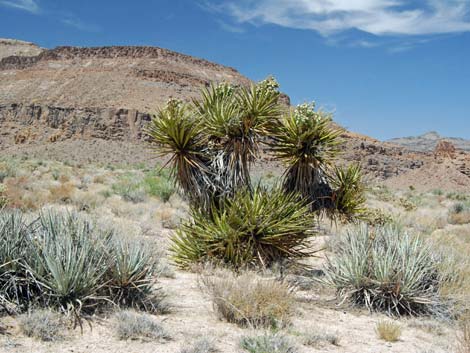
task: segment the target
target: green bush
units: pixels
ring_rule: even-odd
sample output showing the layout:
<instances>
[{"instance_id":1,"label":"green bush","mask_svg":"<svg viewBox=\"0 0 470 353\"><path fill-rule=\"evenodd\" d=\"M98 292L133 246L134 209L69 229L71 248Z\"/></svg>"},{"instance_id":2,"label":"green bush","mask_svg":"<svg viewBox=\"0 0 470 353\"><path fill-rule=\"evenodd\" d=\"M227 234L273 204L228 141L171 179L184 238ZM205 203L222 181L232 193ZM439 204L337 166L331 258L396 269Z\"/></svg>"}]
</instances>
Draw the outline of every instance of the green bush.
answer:
<instances>
[{"instance_id":1,"label":"green bush","mask_svg":"<svg viewBox=\"0 0 470 353\"><path fill-rule=\"evenodd\" d=\"M445 302L439 295L439 289L444 280L438 269L440 259L423 239L409 235L399 226L395 224L390 224L383 227L371 228L364 225L349 230L339 238L334 249L335 255L327 261L325 282L334 287L342 300L349 299L355 304L365 306L370 310L383 311L391 315L413 314L440 314L445 312Z\"/></svg>"},{"instance_id":2,"label":"green bush","mask_svg":"<svg viewBox=\"0 0 470 353\"><path fill-rule=\"evenodd\" d=\"M147 196L157 197L166 202L175 192L175 188L172 181L170 179L169 173L166 169L147 173L143 176L144 177L130 173L122 175L118 181L112 185L112 191L121 196L124 200L135 203L144 202Z\"/></svg>"},{"instance_id":3,"label":"green bush","mask_svg":"<svg viewBox=\"0 0 470 353\"><path fill-rule=\"evenodd\" d=\"M210 216L200 210L192 209L191 214L192 220L184 223L172 240L171 250L175 262L178 266L186 268L195 263L207 261L221 262L237 267L249 265L258 265L267 267L280 259L296 259L308 256L312 253L308 241L312 234L313 222L307 205L303 202L298 200L298 196L294 194L286 194L281 190L277 189L269 192L261 188L257 188L252 194L247 190L240 191L231 199L227 199L222 207L214 209Z\"/></svg>"},{"instance_id":4,"label":"green bush","mask_svg":"<svg viewBox=\"0 0 470 353\"><path fill-rule=\"evenodd\" d=\"M165 170L160 170L160 171L148 173L144 178L142 182L146 191L148 195L160 198L163 202L167 202L170 198L176 191L173 183L170 179L169 172Z\"/></svg>"}]
</instances>

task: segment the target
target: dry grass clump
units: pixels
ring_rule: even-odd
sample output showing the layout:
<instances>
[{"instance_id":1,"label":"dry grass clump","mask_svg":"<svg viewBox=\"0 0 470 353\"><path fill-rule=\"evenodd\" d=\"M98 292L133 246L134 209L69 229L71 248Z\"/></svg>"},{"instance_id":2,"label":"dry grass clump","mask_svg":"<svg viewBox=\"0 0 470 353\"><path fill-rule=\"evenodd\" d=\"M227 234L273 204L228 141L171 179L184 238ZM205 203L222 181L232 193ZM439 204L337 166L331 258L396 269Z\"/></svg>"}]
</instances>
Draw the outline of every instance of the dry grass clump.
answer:
<instances>
[{"instance_id":1,"label":"dry grass clump","mask_svg":"<svg viewBox=\"0 0 470 353\"><path fill-rule=\"evenodd\" d=\"M64 327L66 327L63 316L56 312L48 310L38 310L20 317L19 324L20 329L26 336L35 338L44 341L56 341L64 338Z\"/></svg>"},{"instance_id":2,"label":"dry grass clump","mask_svg":"<svg viewBox=\"0 0 470 353\"><path fill-rule=\"evenodd\" d=\"M258 327L281 327L289 323L294 309L294 298L290 289L286 284L273 279L263 278L251 272L247 272L237 275L228 271L222 271L214 275L202 275L201 280L203 287L210 295L214 309L219 316L227 321L241 326Z\"/></svg>"},{"instance_id":3,"label":"dry grass clump","mask_svg":"<svg viewBox=\"0 0 470 353\"><path fill-rule=\"evenodd\" d=\"M57 186L54 186L49 189L50 193L49 201L52 202L62 202L66 203L71 201L76 189L74 185L68 181Z\"/></svg>"},{"instance_id":4,"label":"dry grass clump","mask_svg":"<svg viewBox=\"0 0 470 353\"><path fill-rule=\"evenodd\" d=\"M4 183L4 187L3 196L7 201L7 205L11 208L15 208L23 210L34 210L39 208L43 205L45 200L41 198L39 193L34 193L31 189L28 177L20 176L22 177L15 177L6 179Z\"/></svg>"},{"instance_id":5,"label":"dry grass clump","mask_svg":"<svg viewBox=\"0 0 470 353\"><path fill-rule=\"evenodd\" d=\"M157 321L153 317L148 314L140 313L133 311L120 311L115 314L115 332L117 337L121 340L135 339L166 340L170 339L169 335Z\"/></svg>"},{"instance_id":6,"label":"dry grass clump","mask_svg":"<svg viewBox=\"0 0 470 353\"><path fill-rule=\"evenodd\" d=\"M219 352L219 351L213 342L213 341L203 337L195 342L194 344L187 346L183 347L180 351L179 353L215 353Z\"/></svg>"},{"instance_id":7,"label":"dry grass clump","mask_svg":"<svg viewBox=\"0 0 470 353\"><path fill-rule=\"evenodd\" d=\"M462 203L458 203L453 205L449 211L448 220L450 224L459 225L466 224L470 223L470 208L465 205L465 204Z\"/></svg>"},{"instance_id":8,"label":"dry grass clump","mask_svg":"<svg viewBox=\"0 0 470 353\"><path fill-rule=\"evenodd\" d=\"M461 324L461 331L458 337L457 349L457 353L470 353L470 324L468 320L464 320Z\"/></svg>"},{"instance_id":9,"label":"dry grass clump","mask_svg":"<svg viewBox=\"0 0 470 353\"><path fill-rule=\"evenodd\" d=\"M377 334L379 338L388 342L395 342L399 340L401 336L402 330L401 326L398 324L394 322L386 320L383 320L378 322L375 329Z\"/></svg>"},{"instance_id":10,"label":"dry grass clump","mask_svg":"<svg viewBox=\"0 0 470 353\"><path fill-rule=\"evenodd\" d=\"M265 333L265 334L254 336L243 336L240 342L240 347L244 350L250 353L295 353L299 351L296 348L290 341L287 337L278 333Z\"/></svg>"},{"instance_id":11,"label":"dry grass clump","mask_svg":"<svg viewBox=\"0 0 470 353\"><path fill-rule=\"evenodd\" d=\"M326 343L331 345L338 346L340 345L340 338L337 333L327 332L321 332L324 331L320 328L313 328L308 331L302 334L302 343L307 346L311 346L317 348L322 346Z\"/></svg>"}]
</instances>

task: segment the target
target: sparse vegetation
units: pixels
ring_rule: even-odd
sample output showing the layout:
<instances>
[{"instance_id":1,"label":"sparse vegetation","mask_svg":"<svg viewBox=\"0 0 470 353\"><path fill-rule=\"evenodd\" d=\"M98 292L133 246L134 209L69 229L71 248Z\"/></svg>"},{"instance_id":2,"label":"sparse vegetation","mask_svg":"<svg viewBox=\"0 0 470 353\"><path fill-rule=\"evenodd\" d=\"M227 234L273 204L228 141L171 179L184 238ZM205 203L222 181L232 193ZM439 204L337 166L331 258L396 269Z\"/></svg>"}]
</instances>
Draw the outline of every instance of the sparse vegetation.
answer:
<instances>
[{"instance_id":1,"label":"sparse vegetation","mask_svg":"<svg viewBox=\"0 0 470 353\"><path fill-rule=\"evenodd\" d=\"M248 336L242 337L240 344L241 348L250 353L295 353L298 351L295 347L290 341L287 337L279 333L264 333L266 334L255 336Z\"/></svg>"},{"instance_id":2,"label":"sparse vegetation","mask_svg":"<svg viewBox=\"0 0 470 353\"><path fill-rule=\"evenodd\" d=\"M469 353L470 351L470 327L469 323L465 320L461 323L461 329L458 337L458 341L457 352L460 353Z\"/></svg>"},{"instance_id":3,"label":"sparse vegetation","mask_svg":"<svg viewBox=\"0 0 470 353\"><path fill-rule=\"evenodd\" d=\"M210 296L215 310L218 315L229 322L237 324L241 326L256 327L281 327L289 323L294 307L294 299L291 291L286 284L280 282L273 279L263 278L253 273L249 272L237 275L227 271L210 275L203 275L201 279L204 288Z\"/></svg>"},{"instance_id":4,"label":"sparse vegetation","mask_svg":"<svg viewBox=\"0 0 470 353\"><path fill-rule=\"evenodd\" d=\"M401 336L402 330L401 326L395 322L383 320L377 323L376 328L376 332L379 338L388 342L395 342L399 340Z\"/></svg>"},{"instance_id":5,"label":"sparse vegetation","mask_svg":"<svg viewBox=\"0 0 470 353\"><path fill-rule=\"evenodd\" d=\"M461 202L459 202L452 205L449 211L448 219L449 223L461 225L462 224L466 224L470 223L470 207L469 207L465 204Z\"/></svg>"},{"instance_id":6,"label":"sparse vegetation","mask_svg":"<svg viewBox=\"0 0 470 353\"><path fill-rule=\"evenodd\" d=\"M64 339L64 332L66 328L66 325L63 318L59 313L48 310L38 310L31 313L23 315L20 318L19 325L21 330L24 335L44 341L55 341Z\"/></svg>"},{"instance_id":7,"label":"sparse vegetation","mask_svg":"<svg viewBox=\"0 0 470 353\"><path fill-rule=\"evenodd\" d=\"M328 332L324 332L325 330L319 327L315 327L305 332L302 336L302 343L307 346L310 346L318 348L326 344L337 346L341 345L340 344L340 336L336 333Z\"/></svg>"},{"instance_id":8,"label":"sparse vegetation","mask_svg":"<svg viewBox=\"0 0 470 353\"><path fill-rule=\"evenodd\" d=\"M179 353L215 353L219 352L219 351L213 342L213 341L207 338L202 338L198 340L193 344L189 345L181 349Z\"/></svg>"},{"instance_id":9,"label":"sparse vegetation","mask_svg":"<svg viewBox=\"0 0 470 353\"><path fill-rule=\"evenodd\" d=\"M152 316L148 314L131 311L125 310L127 311L121 311L115 314L115 328L116 336L121 340L149 339L152 340L167 340L171 338L169 334L164 329Z\"/></svg>"}]
</instances>

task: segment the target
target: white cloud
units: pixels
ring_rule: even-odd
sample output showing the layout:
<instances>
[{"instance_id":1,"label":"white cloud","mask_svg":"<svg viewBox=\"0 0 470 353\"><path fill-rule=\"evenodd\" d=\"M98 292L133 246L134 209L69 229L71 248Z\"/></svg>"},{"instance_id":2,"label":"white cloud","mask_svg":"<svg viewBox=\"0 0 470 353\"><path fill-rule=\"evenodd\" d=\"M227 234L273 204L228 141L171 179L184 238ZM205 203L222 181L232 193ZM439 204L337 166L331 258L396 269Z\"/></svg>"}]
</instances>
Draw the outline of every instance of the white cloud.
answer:
<instances>
[{"instance_id":1,"label":"white cloud","mask_svg":"<svg viewBox=\"0 0 470 353\"><path fill-rule=\"evenodd\" d=\"M14 8L32 13L38 13L41 11L37 2L33 0L0 0L0 5L6 6L9 7Z\"/></svg>"},{"instance_id":2,"label":"white cloud","mask_svg":"<svg viewBox=\"0 0 470 353\"><path fill-rule=\"evenodd\" d=\"M81 31L90 32L96 32L100 31L100 28L94 24L86 23L77 18L76 18L68 17L70 18L66 18L59 20L64 24L73 27Z\"/></svg>"},{"instance_id":3,"label":"white cloud","mask_svg":"<svg viewBox=\"0 0 470 353\"><path fill-rule=\"evenodd\" d=\"M470 0L421 0L417 1L393 0L241 0L237 1L226 0L220 5L216 5L219 10L227 11L238 23L273 24L293 28L314 30L325 36L334 34L353 29L379 36L384 35L422 35L452 33L470 31Z\"/></svg>"}]
</instances>

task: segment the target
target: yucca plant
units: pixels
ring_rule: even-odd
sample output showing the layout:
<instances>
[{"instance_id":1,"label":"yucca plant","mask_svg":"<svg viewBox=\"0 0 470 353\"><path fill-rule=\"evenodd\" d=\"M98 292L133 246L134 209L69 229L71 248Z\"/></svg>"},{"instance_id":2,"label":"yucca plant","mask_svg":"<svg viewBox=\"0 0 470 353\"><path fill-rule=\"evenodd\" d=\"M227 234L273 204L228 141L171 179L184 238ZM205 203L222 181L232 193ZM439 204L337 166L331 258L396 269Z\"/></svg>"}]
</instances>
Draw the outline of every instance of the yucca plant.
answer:
<instances>
[{"instance_id":1,"label":"yucca plant","mask_svg":"<svg viewBox=\"0 0 470 353\"><path fill-rule=\"evenodd\" d=\"M104 243L109 235L103 234L93 227L92 223L80 218L76 213L64 214L48 212L41 214L39 219L40 225L35 234L33 245L35 249L34 256L27 260L29 268L37 282L42 286L45 303L58 307L62 312L74 315L80 324L80 311L93 308L100 300L104 302L105 298L99 296L99 292L104 284L103 277L107 268L105 251L103 251Z\"/></svg>"},{"instance_id":2,"label":"yucca plant","mask_svg":"<svg viewBox=\"0 0 470 353\"><path fill-rule=\"evenodd\" d=\"M339 238L334 248L335 254L327 263L325 271L325 283L336 288L338 295L343 301L348 299L357 305L362 305L373 311L384 311L390 315L441 314L445 312L445 301L439 296L439 288L445 279L439 270L440 259L422 238L409 235L398 224L389 224L383 227L372 228L365 225L361 225L349 230Z\"/></svg>"},{"instance_id":3,"label":"yucca plant","mask_svg":"<svg viewBox=\"0 0 470 353\"><path fill-rule=\"evenodd\" d=\"M213 206L217 207L224 198L232 196L235 190L241 187L251 188L250 167L257 156L262 138L268 134L268 128L279 115L277 83L271 79L249 87L235 87L227 84L213 85L202 92L202 100L194 100L191 106L180 102L170 101L166 108L162 110L152 120L148 133L153 141L162 147L158 152L164 155L168 154L172 156L170 160L174 167L176 180L188 196L192 204L207 210Z\"/></svg>"},{"instance_id":4,"label":"yucca plant","mask_svg":"<svg viewBox=\"0 0 470 353\"><path fill-rule=\"evenodd\" d=\"M154 250L148 247L148 244L141 241L128 239L121 237L114 237L109 244L109 264L105 276L107 294L112 302L120 306L127 307L133 307L136 309L144 309L147 311L156 311L154 299L158 299L154 291L154 286L156 282L156 271L157 261Z\"/></svg>"},{"instance_id":5,"label":"yucca plant","mask_svg":"<svg viewBox=\"0 0 470 353\"><path fill-rule=\"evenodd\" d=\"M287 194L278 188L268 192L258 186L252 193L247 189L240 190L231 198L225 200L223 206L219 208L214 208L210 216L198 209L191 209L192 220L184 223L172 240L172 251L174 260L178 266L185 268L194 263L206 261L218 261L237 267L248 265L259 265L265 267L280 259L297 259L311 255L312 251L308 244L308 240L313 233L313 221L309 213L308 205L295 194Z\"/></svg>"},{"instance_id":6,"label":"yucca plant","mask_svg":"<svg viewBox=\"0 0 470 353\"><path fill-rule=\"evenodd\" d=\"M25 265L25 259L29 258L31 249L29 236L32 230L32 226L30 222L25 219L21 212L17 211L0 210L0 306L10 313L19 311L27 307L29 303L38 291L38 287L34 282L32 277Z\"/></svg>"},{"instance_id":7,"label":"yucca plant","mask_svg":"<svg viewBox=\"0 0 470 353\"><path fill-rule=\"evenodd\" d=\"M332 200L334 203L334 207L330 210L330 214L333 218L338 215L342 218L350 221L354 221L362 218L366 216L365 197L365 186L362 181L361 168L359 164L354 164L347 167L341 167L335 166L329 180L333 190Z\"/></svg>"},{"instance_id":8,"label":"yucca plant","mask_svg":"<svg viewBox=\"0 0 470 353\"><path fill-rule=\"evenodd\" d=\"M206 151L208 141L200 120L194 118L194 115L184 103L176 100L170 100L165 108L160 111L152 121L147 131L153 142L158 144L157 154L162 155L172 155L168 163L172 166L173 174L178 184L189 198L192 203L205 208L210 202L210 195L214 193L215 189L209 168L210 158Z\"/></svg>"},{"instance_id":9,"label":"yucca plant","mask_svg":"<svg viewBox=\"0 0 470 353\"><path fill-rule=\"evenodd\" d=\"M286 192L298 192L311 203L311 207L314 211L327 208L333 208L332 191L328 178L327 170L339 151L341 129L331 127L331 116L314 110L315 106L313 103L300 105L281 119L278 125L274 127L271 149L277 159L285 163L287 168L284 174L284 181L283 185Z\"/></svg>"}]
</instances>

